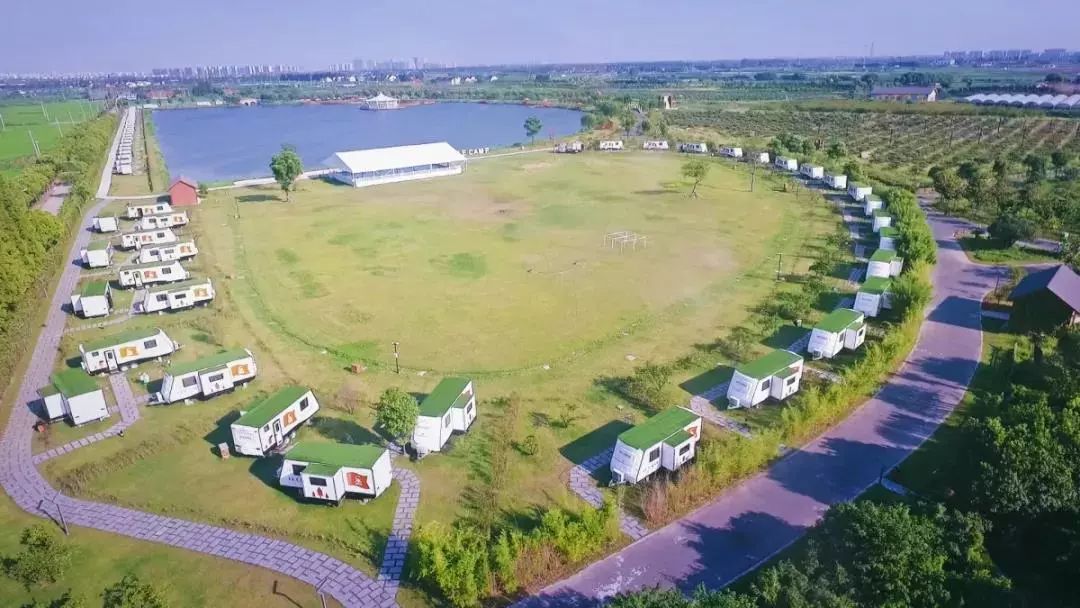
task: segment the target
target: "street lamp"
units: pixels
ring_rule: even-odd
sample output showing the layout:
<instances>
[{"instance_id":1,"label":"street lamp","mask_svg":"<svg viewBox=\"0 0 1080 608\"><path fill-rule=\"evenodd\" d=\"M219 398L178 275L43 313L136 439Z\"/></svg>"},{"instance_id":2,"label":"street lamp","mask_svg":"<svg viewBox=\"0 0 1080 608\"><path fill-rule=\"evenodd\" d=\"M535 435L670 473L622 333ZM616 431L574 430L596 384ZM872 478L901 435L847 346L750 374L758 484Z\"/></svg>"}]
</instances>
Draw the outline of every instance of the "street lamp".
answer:
<instances>
[{"instance_id":1,"label":"street lamp","mask_svg":"<svg viewBox=\"0 0 1080 608\"><path fill-rule=\"evenodd\" d=\"M399 342L394 340L393 344L395 361L395 373L400 374L399 351Z\"/></svg>"}]
</instances>

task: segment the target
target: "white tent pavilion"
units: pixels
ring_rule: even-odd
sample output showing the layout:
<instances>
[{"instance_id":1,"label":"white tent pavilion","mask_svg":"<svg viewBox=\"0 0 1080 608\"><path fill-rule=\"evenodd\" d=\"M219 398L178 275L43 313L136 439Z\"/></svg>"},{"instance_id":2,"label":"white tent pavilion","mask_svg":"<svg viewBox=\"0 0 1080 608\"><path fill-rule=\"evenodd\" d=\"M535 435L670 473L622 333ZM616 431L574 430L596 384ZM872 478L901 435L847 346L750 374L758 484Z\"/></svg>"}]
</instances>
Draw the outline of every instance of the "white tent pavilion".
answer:
<instances>
[{"instance_id":1,"label":"white tent pavilion","mask_svg":"<svg viewBox=\"0 0 1080 608\"><path fill-rule=\"evenodd\" d=\"M399 103L398 99L386 95L380 92L375 96L364 100L364 107L371 110L382 110L399 109Z\"/></svg>"},{"instance_id":2,"label":"white tent pavilion","mask_svg":"<svg viewBox=\"0 0 1080 608\"><path fill-rule=\"evenodd\" d=\"M443 176L461 174L467 163L466 158L447 142L433 143L340 152L334 154L322 163L330 169L328 176L338 181L358 187Z\"/></svg>"}]
</instances>

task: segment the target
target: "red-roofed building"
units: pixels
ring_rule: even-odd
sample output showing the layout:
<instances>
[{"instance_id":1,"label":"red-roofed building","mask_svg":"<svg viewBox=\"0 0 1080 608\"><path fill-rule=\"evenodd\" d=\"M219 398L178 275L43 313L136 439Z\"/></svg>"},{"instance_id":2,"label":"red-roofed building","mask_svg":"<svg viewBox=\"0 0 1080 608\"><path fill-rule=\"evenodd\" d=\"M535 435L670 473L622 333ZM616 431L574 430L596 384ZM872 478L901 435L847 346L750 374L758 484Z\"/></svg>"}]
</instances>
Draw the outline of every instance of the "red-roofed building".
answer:
<instances>
[{"instance_id":1,"label":"red-roofed building","mask_svg":"<svg viewBox=\"0 0 1080 608\"><path fill-rule=\"evenodd\" d=\"M193 206L199 204L198 191L198 185L194 180L184 177L180 177L171 184L168 190L172 206Z\"/></svg>"}]
</instances>

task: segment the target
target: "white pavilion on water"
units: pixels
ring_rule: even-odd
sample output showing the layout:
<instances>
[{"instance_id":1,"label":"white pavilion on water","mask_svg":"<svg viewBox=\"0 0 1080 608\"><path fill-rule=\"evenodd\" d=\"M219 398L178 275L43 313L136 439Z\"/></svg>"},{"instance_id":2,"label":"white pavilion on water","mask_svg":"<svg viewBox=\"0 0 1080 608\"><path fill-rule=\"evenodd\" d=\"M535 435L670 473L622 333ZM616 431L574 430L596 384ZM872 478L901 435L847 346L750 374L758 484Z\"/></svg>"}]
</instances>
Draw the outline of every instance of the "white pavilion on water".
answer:
<instances>
[{"instance_id":1,"label":"white pavilion on water","mask_svg":"<svg viewBox=\"0 0 1080 608\"><path fill-rule=\"evenodd\" d=\"M380 92L375 96L364 100L364 108L371 110L384 110L399 109L399 103L398 99L385 95Z\"/></svg>"}]
</instances>

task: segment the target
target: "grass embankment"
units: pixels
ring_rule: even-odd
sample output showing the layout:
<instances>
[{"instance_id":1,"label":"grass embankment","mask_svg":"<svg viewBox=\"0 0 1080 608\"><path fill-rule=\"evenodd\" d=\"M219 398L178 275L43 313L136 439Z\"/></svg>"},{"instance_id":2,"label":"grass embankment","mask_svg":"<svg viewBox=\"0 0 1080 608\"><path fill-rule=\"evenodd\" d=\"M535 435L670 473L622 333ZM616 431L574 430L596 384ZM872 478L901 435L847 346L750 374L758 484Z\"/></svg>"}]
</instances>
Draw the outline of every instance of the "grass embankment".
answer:
<instances>
[{"instance_id":1,"label":"grass embankment","mask_svg":"<svg viewBox=\"0 0 1080 608\"><path fill-rule=\"evenodd\" d=\"M1041 250L1027 248L1019 245L1007 246L991 239L971 236L959 239L960 244L970 260L987 264L1014 265L1024 265L1042 263L1056 263L1060 262L1059 258L1054 254Z\"/></svg>"}]
</instances>

